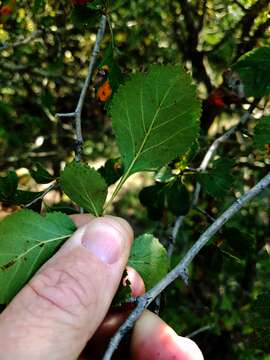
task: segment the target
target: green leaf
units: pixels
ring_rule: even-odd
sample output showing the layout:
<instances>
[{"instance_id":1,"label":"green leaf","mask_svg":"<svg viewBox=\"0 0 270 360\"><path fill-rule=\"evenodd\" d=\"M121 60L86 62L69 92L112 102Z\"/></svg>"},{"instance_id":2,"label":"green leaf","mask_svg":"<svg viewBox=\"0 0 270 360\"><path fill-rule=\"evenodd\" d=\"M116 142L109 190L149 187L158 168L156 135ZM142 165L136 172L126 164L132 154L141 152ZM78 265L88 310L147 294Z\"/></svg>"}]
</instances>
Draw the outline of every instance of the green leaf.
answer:
<instances>
[{"instance_id":1,"label":"green leaf","mask_svg":"<svg viewBox=\"0 0 270 360\"><path fill-rule=\"evenodd\" d=\"M127 270L125 270L122 277L119 288L118 288L116 293L113 299L112 306L116 306L117 307L121 306L126 303L130 298L132 294L131 284L129 280L127 278L128 275Z\"/></svg>"},{"instance_id":2,"label":"green leaf","mask_svg":"<svg viewBox=\"0 0 270 360\"><path fill-rule=\"evenodd\" d=\"M265 46L251 51L245 54L232 66L233 70L239 73L240 77L244 84L244 88L245 94L248 97L252 96L257 97L262 97L270 93L270 64L269 60L270 56L270 46Z\"/></svg>"},{"instance_id":3,"label":"green leaf","mask_svg":"<svg viewBox=\"0 0 270 360\"><path fill-rule=\"evenodd\" d=\"M80 212L76 209L72 207L67 205L66 203L62 202L63 203L54 204L54 205L50 207L46 207L46 212L59 212L63 213L67 215L79 214Z\"/></svg>"},{"instance_id":4,"label":"green leaf","mask_svg":"<svg viewBox=\"0 0 270 360\"><path fill-rule=\"evenodd\" d=\"M100 15L98 11L91 9L90 9L85 6L77 6L72 9L71 15L71 19L75 27L79 28L77 29L89 28L96 25L98 23Z\"/></svg>"},{"instance_id":5,"label":"green leaf","mask_svg":"<svg viewBox=\"0 0 270 360\"><path fill-rule=\"evenodd\" d=\"M41 164L37 163L33 166L33 168L29 170L30 173L32 177L37 183L42 184L46 184L51 182L56 179L55 178L55 177L50 174L46 169L41 166Z\"/></svg>"},{"instance_id":6,"label":"green leaf","mask_svg":"<svg viewBox=\"0 0 270 360\"><path fill-rule=\"evenodd\" d=\"M18 184L18 180L19 180L16 173L14 171L10 171L5 177L0 177L0 201L4 201L9 202L13 200Z\"/></svg>"},{"instance_id":7,"label":"green leaf","mask_svg":"<svg viewBox=\"0 0 270 360\"><path fill-rule=\"evenodd\" d=\"M164 184L162 183L155 183L157 184L153 185L143 188L139 194L139 197L141 204L147 208L148 215L149 219L155 220L159 220L163 216L165 203L165 197Z\"/></svg>"},{"instance_id":8,"label":"green leaf","mask_svg":"<svg viewBox=\"0 0 270 360\"><path fill-rule=\"evenodd\" d=\"M189 193L185 186L181 183L179 181L175 181L167 190L166 193L168 210L172 212L175 216L185 215L188 213L190 206L190 200Z\"/></svg>"},{"instance_id":9,"label":"green leaf","mask_svg":"<svg viewBox=\"0 0 270 360\"><path fill-rule=\"evenodd\" d=\"M86 6L91 9L94 10L101 10L103 5L103 0L93 0L93 1L87 4Z\"/></svg>"},{"instance_id":10,"label":"green leaf","mask_svg":"<svg viewBox=\"0 0 270 360\"><path fill-rule=\"evenodd\" d=\"M144 281L147 291L151 288L166 275L169 269L169 259L167 253L165 249L158 239L151 234L144 234L135 239L132 248L130 257L128 261L128 265L134 268L142 277Z\"/></svg>"},{"instance_id":11,"label":"green leaf","mask_svg":"<svg viewBox=\"0 0 270 360\"><path fill-rule=\"evenodd\" d=\"M206 172L198 175L199 181L203 187L206 192L212 196L219 197L223 196L229 190L233 183L234 179L231 173L231 169L234 162L230 159L223 158L223 159L214 160L213 167Z\"/></svg>"},{"instance_id":12,"label":"green leaf","mask_svg":"<svg viewBox=\"0 0 270 360\"><path fill-rule=\"evenodd\" d=\"M177 156L185 153L192 145L198 134L199 125L198 121L201 109L200 103L196 96L195 86L191 84L191 79L180 66L165 66L153 65L146 74L134 74L124 85L120 86L112 101L110 110L117 141L123 161L125 172L125 178L136 172L156 169L164 165Z\"/></svg>"},{"instance_id":13,"label":"green leaf","mask_svg":"<svg viewBox=\"0 0 270 360\"><path fill-rule=\"evenodd\" d=\"M106 199L107 193L107 186L105 181L99 173L94 169L85 164L74 161L66 165L65 169L61 172L60 181L61 186L66 195L73 201L88 211L98 217L102 212L103 206Z\"/></svg>"},{"instance_id":14,"label":"green leaf","mask_svg":"<svg viewBox=\"0 0 270 360\"><path fill-rule=\"evenodd\" d=\"M42 264L54 254L60 246L76 229L74 224L70 218L63 214L59 213L50 213L45 218L30 210L22 210L7 217L0 222L0 304L7 304L32 276Z\"/></svg>"},{"instance_id":15,"label":"green leaf","mask_svg":"<svg viewBox=\"0 0 270 360\"><path fill-rule=\"evenodd\" d=\"M167 183L173 180L176 177L172 174L172 170L168 167L170 166L163 166L155 175L155 179L157 182L166 183Z\"/></svg>"},{"instance_id":16,"label":"green leaf","mask_svg":"<svg viewBox=\"0 0 270 360\"><path fill-rule=\"evenodd\" d=\"M26 205L35 200L37 201L31 207L31 209L32 209L39 212L41 208L42 202L42 198L43 191L41 192L34 192L21 190L17 190L15 193L14 198L12 202L12 204L22 205ZM38 201L36 199L40 197L41 197Z\"/></svg>"},{"instance_id":17,"label":"green leaf","mask_svg":"<svg viewBox=\"0 0 270 360\"><path fill-rule=\"evenodd\" d=\"M254 147L255 147L261 150L264 150L264 146L268 144L270 144L270 116L265 116L260 119L254 130Z\"/></svg>"},{"instance_id":18,"label":"green leaf","mask_svg":"<svg viewBox=\"0 0 270 360\"><path fill-rule=\"evenodd\" d=\"M36 13L39 9L45 5L45 0L34 0L33 12Z\"/></svg>"},{"instance_id":19,"label":"green leaf","mask_svg":"<svg viewBox=\"0 0 270 360\"><path fill-rule=\"evenodd\" d=\"M110 159L106 161L105 165L98 169L98 171L105 180L108 186L109 186L113 184L123 175L123 170L121 162L120 163L119 159Z\"/></svg>"}]
</instances>

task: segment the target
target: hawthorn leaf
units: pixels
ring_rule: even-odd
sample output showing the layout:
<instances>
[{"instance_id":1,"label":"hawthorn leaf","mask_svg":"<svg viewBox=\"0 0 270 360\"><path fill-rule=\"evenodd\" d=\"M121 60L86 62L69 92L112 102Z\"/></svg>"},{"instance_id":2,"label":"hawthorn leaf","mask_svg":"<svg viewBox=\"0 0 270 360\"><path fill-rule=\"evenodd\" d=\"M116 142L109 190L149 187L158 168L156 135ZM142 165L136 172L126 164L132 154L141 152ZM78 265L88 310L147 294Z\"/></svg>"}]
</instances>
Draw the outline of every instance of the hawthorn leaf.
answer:
<instances>
[{"instance_id":1,"label":"hawthorn leaf","mask_svg":"<svg viewBox=\"0 0 270 360\"><path fill-rule=\"evenodd\" d=\"M164 213L165 201L165 193L164 189L165 187L163 183L156 183L156 184L143 188L139 194L139 199L142 205L147 208L147 211L149 219L156 220L160 220L162 217Z\"/></svg>"},{"instance_id":2,"label":"hawthorn leaf","mask_svg":"<svg viewBox=\"0 0 270 360\"><path fill-rule=\"evenodd\" d=\"M74 161L66 165L65 169L61 172L60 179L60 184L63 190L68 197L73 201L88 211L98 217L102 212L103 206L105 202L107 194L107 185L104 179L97 171L86 164L81 163Z\"/></svg>"},{"instance_id":3,"label":"hawthorn leaf","mask_svg":"<svg viewBox=\"0 0 270 360\"><path fill-rule=\"evenodd\" d=\"M0 222L0 304L7 304L33 275L43 263L53 255L64 241L76 230L74 223L68 216L60 213L51 213L44 217L30 210L25 209L8 216Z\"/></svg>"},{"instance_id":4,"label":"hawthorn leaf","mask_svg":"<svg viewBox=\"0 0 270 360\"><path fill-rule=\"evenodd\" d=\"M92 2L87 4L87 7L90 9L94 10L98 10L102 9L103 1L101 0L93 0Z\"/></svg>"},{"instance_id":5,"label":"hawthorn leaf","mask_svg":"<svg viewBox=\"0 0 270 360\"><path fill-rule=\"evenodd\" d=\"M191 79L180 66L162 65L152 65L147 73L133 74L127 82L120 86L112 101L110 112L118 146L123 160L126 178L130 175L139 171L153 170L164 165L176 157L185 153L192 145L198 136L199 124L198 120L201 112L201 103L196 97L195 86L191 84Z\"/></svg>"},{"instance_id":6,"label":"hawthorn leaf","mask_svg":"<svg viewBox=\"0 0 270 360\"><path fill-rule=\"evenodd\" d=\"M11 171L4 177L0 177L0 201L4 201L11 202L14 197L18 184L19 179L18 178L16 172L12 171Z\"/></svg>"},{"instance_id":7,"label":"hawthorn leaf","mask_svg":"<svg viewBox=\"0 0 270 360\"><path fill-rule=\"evenodd\" d=\"M239 59L232 67L233 70L239 73L240 77L244 84L244 88L245 94L248 97L252 96L257 97L262 97L270 93L270 64L269 60L270 56L270 46L266 46L257 48L243 55Z\"/></svg>"},{"instance_id":8,"label":"hawthorn leaf","mask_svg":"<svg viewBox=\"0 0 270 360\"><path fill-rule=\"evenodd\" d=\"M121 162L120 163L119 159L108 159L103 166L98 169L98 171L102 176L106 182L108 186L109 186L115 183L123 174L123 170Z\"/></svg>"},{"instance_id":9,"label":"hawthorn leaf","mask_svg":"<svg viewBox=\"0 0 270 360\"><path fill-rule=\"evenodd\" d=\"M156 237L151 234L144 234L135 239L132 247L131 254L128 261L128 265L134 268L142 277L144 281L147 290L151 289L152 287L166 275L169 269L169 259L166 250Z\"/></svg>"},{"instance_id":10,"label":"hawthorn leaf","mask_svg":"<svg viewBox=\"0 0 270 360\"><path fill-rule=\"evenodd\" d=\"M187 214L190 208L190 198L189 193L187 189L183 184L178 181L176 181L170 186L169 186L166 192L167 204L169 211L171 211L174 215L178 216L182 216Z\"/></svg>"},{"instance_id":11,"label":"hawthorn leaf","mask_svg":"<svg viewBox=\"0 0 270 360\"><path fill-rule=\"evenodd\" d=\"M46 169L41 166L41 164L37 163L29 170L29 171L32 177L37 183L42 184L46 184L51 182L56 179L55 178L55 177L50 174Z\"/></svg>"},{"instance_id":12,"label":"hawthorn leaf","mask_svg":"<svg viewBox=\"0 0 270 360\"><path fill-rule=\"evenodd\" d=\"M97 24L99 19L100 13L97 9L94 10L89 8L86 6L76 6L72 9L70 17L72 21L75 28L82 29L86 29L93 27Z\"/></svg>"},{"instance_id":13,"label":"hawthorn leaf","mask_svg":"<svg viewBox=\"0 0 270 360\"><path fill-rule=\"evenodd\" d=\"M261 150L264 150L265 145L270 144L270 116L265 116L260 119L254 130L254 137L253 139L254 143L254 147L255 147Z\"/></svg>"},{"instance_id":14,"label":"hawthorn leaf","mask_svg":"<svg viewBox=\"0 0 270 360\"><path fill-rule=\"evenodd\" d=\"M217 197L221 197L229 190L233 183L234 179L231 173L231 169L233 165L233 161L227 158L223 158L214 161L212 168L203 173L199 174L199 181L204 189L209 195Z\"/></svg>"}]
</instances>

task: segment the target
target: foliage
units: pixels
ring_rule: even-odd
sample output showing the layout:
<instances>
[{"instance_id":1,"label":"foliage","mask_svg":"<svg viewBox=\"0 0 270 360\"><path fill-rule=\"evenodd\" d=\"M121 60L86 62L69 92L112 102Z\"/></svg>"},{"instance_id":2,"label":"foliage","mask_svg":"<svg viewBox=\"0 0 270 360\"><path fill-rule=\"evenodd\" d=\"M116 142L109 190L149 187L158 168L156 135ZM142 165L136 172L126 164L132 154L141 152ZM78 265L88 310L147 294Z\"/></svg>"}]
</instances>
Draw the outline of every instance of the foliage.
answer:
<instances>
[{"instance_id":1,"label":"foliage","mask_svg":"<svg viewBox=\"0 0 270 360\"><path fill-rule=\"evenodd\" d=\"M75 226L70 218L60 213L51 213L44 217L29 210L23 210L8 217L0 223L0 260L0 270L1 290L0 303L4 304L10 301L21 287L29 280L36 271L47 259L51 257L60 246L75 230Z\"/></svg>"},{"instance_id":2,"label":"foliage","mask_svg":"<svg viewBox=\"0 0 270 360\"><path fill-rule=\"evenodd\" d=\"M151 288L168 273L169 265L167 254L165 249L155 237L151 234L145 234L135 239L130 256L128 263L128 265L132 267L139 272L144 280L147 291ZM151 271L148 269L151 268Z\"/></svg>"},{"instance_id":3,"label":"foliage","mask_svg":"<svg viewBox=\"0 0 270 360\"><path fill-rule=\"evenodd\" d=\"M167 163L178 155L184 154L196 139L198 128L198 119L200 112L200 105L195 96L195 88L191 86L189 77L179 67L167 66L159 66L155 65L150 67L147 75L138 75L134 76L122 86L114 97L110 110L117 142L121 153L126 174L130 175L138 171L153 170Z\"/></svg>"},{"instance_id":4,"label":"foliage","mask_svg":"<svg viewBox=\"0 0 270 360\"><path fill-rule=\"evenodd\" d=\"M270 54L270 47L262 47L247 53L240 58L234 66L233 69L239 73L241 78L244 83L245 87L245 93L248 97L252 96L257 97L261 97L270 94L270 90L269 79L267 76L270 70L269 61L268 61Z\"/></svg>"},{"instance_id":5,"label":"foliage","mask_svg":"<svg viewBox=\"0 0 270 360\"><path fill-rule=\"evenodd\" d=\"M23 0L11 6L8 1L0 1L0 167L0 186L1 216L26 207L37 211L21 210L5 218L0 224L0 258L2 267L15 258L6 254L8 248L16 244L18 256L27 245L22 237L22 230L28 238L30 232L42 236L31 240L47 241L50 237L40 224L66 238L75 229L68 217L51 211L58 211L68 214L77 211L77 205L97 215L110 211L126 218L133 224L137 236L130 260L139 272L143 272L149 289L169 268L164 248L169 246L173 226L178 216L184 216L184 222L177 236L171 263L173 267L212 221L244 192L248 190L269 171L270 162L269 105L269 1L259 0L155 1L82 1ZM208 359L232 359L265 359L270 354L267 347L269 276L269 189L264 194L240 211L197 256L190 267L188 287L177 281L165 291L161 316L183 335L208 326L194 337ZM81 163L73 163L75 143L72 118L54 116L60 112L74 112L87 71L90 52L93 47L101 14L105 14L109 22L97 61L92 85L88 88L82 114L83 146ZM8 302L34 272L61 244L64 238L48 246L37 248L21 261L0 272L1 302ZM240 124L234 134L219 146L206 169L201 171L200 164L211 144L226 130L238 122L255 97L257 102L250 118ZM96 92L106 82L112 93L108 102L100 102ZM22 269L12 286L3 293L2 288L17 265ZM132 173L150 171L152 175L144 174L148 186L137 186ZM198 181L203 187L196 205L192 200ZM115 197L126 180L129 191L120 197ZM124 288L120 294L120 303L130 295L129 288ZM107 188L119 181L115 186L105 204ZM31 274L26 270L28 261L34 264ZM53 186L54 191L44 198L48 186ZM31 261L41 249L41 255L36 263ZM161 257L152 254L151 243ZM154 268L144 268L149 259ZM97 72L108 68L103 77ZM157 242L158 237L164 246Z\"/></svg>"},{"instance_id":6,"label":"foliage","mask_svg":"<svg viewBox=\"0 0 270 360\"><path fill-rule=\"evenodd\" d=\"M64 170L61 174L60 179L61 186L63 190L71 199L82 207L89 212L94 214L94 215L98 216L102 213L103 205L106 199L107 193L107 187L105 182L99 173L92 168L85 164L74 162L67 164Z\"/></svg>"}]
</instances>

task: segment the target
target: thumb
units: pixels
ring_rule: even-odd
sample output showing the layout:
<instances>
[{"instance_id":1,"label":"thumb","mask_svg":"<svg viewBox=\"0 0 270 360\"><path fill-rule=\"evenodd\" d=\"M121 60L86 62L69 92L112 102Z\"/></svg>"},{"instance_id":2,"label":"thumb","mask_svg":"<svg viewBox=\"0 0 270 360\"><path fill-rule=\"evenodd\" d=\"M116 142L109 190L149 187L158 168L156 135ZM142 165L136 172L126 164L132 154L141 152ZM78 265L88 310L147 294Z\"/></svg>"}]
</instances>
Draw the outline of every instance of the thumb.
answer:
<instances>
[{"instance_id":1,"label":"thumb","mask_svg":"<svg viewBox=\"0 0 270 360\"><path fill-rule=\"evenodd\" d=\"M14 299L0 316L0 334L1 360L46 359L54 360L58 359L67 360L76 358L80 353L89 339L105 317L122 276L128 257L133 236L130 226L123 219L107 216L95 219L88 224L78 229L69 240L63 246L57 254L46 263L42 267Z\"/></svg>"}]
</instances>

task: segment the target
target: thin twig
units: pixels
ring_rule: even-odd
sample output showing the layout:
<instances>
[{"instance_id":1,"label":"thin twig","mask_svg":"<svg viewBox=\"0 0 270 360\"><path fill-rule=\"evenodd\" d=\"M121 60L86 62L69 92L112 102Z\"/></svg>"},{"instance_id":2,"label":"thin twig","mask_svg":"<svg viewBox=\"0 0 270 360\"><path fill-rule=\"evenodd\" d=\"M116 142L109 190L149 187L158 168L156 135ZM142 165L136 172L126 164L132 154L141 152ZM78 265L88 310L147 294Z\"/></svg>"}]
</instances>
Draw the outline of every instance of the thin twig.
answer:
<instances>
[{"instance_id":1,"label":"thin twig","mask_svg":"<svg viewBox=\"0 0 270 360\"><path fill-rule=\"evenodd\" d=\"M264 190L270 183L270 172L252 188L238 199L210 226L207 229L199 238L186 254L176 267L172 270L158 283L150 290L142 296L137 298L137 306L118 330L111 340L108 348L102 360L110 360L114 352L118 347L125 334L133 327L136 320L140 317L142 313L157 296L186 270L194 258L207 243L222 227L230 219L245 205L252 199Z\"/></svg>"},{"instance_id":2,"label":"thin twig","mask_svg":"<svg viewBox=\"0 0 270 360\"><path fill-rule=\"evenodd\" d=\"M60 118L61 117L75 117L76 113L74 112L70 112L72 113L56 113L55 116Z\"/></svg>"},{"instance_id":3,"label":"thin twig","mask_svg":"<svg viewBox=\"0 0 270 360\"><path fill-rule=\"evenodd\" d=\"M185 337L190 338L192 338L201 333L212 329L215 326L213 325L207 325L205 326L204 326L196 330L185 336Z\"/></svg>"},{"instance_id":4,"label":"thin twig","mask_svg":"<svg viewBox=\"0 0 270 360\"><path fill-rule=\"evenodd\" d=\"M168 246L167 253L169 257L170 259L173 253L174 248L177 236L179 231L182 226L185 216L182 215L177 218L173 227L170 241Z\"/></svg>"},{"instance_id":5,"label":"thin twig","mask_svg":"<svg viewBox=\"0 0 270 360\"><path fill-rule=\"evenodd\" d=\"M201 171L205 171L208 166L209 163L213 157L216 153L220 145L225 142L242 126L246 123L255 107L256 107L258 103L258 99L256 99L250 106L248 110L242 116L239 121L236 125L232 127L222 135L215 140L210 147L206 153L199 167L200 172ZM196 186L193 198L192 205L192 206L196 206L198 202L201 189L201 187L200 183L197 183Z\"/></svg>"},{"instance_id":6,"label":"thin twig","mask_svg":"<svg viewBox=\"0 0 270 360\"><path fill-rule=\"evenodd\" d=\"M202 214L206 217L211 221L214 222L215 220L215 218L213 217L204 210L199 207L195 205L193 205L193 208Z\"/></svg>"},{"instance_id":7,"label":"thin twig","mask_svg":"<svg viewBox=\"0 0 270 360\"><path fill-rule=\"evenodd\" d=\"M107 19L105 15L102 15L100 21L95 44L91 56L88 69L88 73L81 91L80 95L75 111L70 113L59 113L55 116L62 117L73 117L75 120L76 145L75 150L75 160L80 162L81 158L81 154L83 145L83 141L81 123L81 118L82 110L88 88L90 84L97 56L100 50L101 42L105 32L106 24Z\"/></svg>"},{"instance_id":8,"label":"thin twig","mask_svg":"<svg viewBox=\"0 0 270 360\"><path fill-rule=\"evenodd\" d=\"M55 189L58 185L59 184L55 183L52 184L46 189L37 197L30 202L23 206L27 208L31 206L38 201L44 198L51 190Z\"/></svg>"},{"instance_id":9,"label":"thin twig","mask_svg":"<svg viewBox=\"0 0 270 360\"><path fill-rule=\"evenodd\" d=\"M255 99L248 110L243 115L240 119L237 125L234 126L214 141L208 150L200 165L198 169L191 169L195 172L200 172L206 170L207 167L211 159L212 159L220 145L229 139L229 137L237 131L240 127L244 125L249 118L252 112L257 105L259 101L258 99ZM184 222L185 216L179 216L176 220L172 232L171 240L168 247L168 256L171 257L173 252L176 240L178 233ZM200 183L197 183L195 189L192 202L192 207L195 208L198 202L201 189Z\"/></svg>"}]
</instances>

